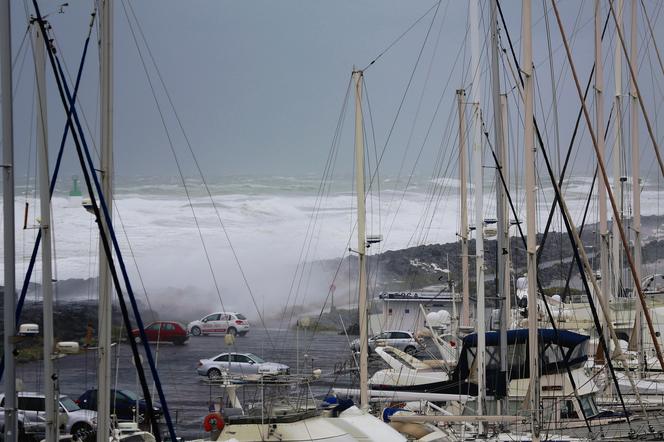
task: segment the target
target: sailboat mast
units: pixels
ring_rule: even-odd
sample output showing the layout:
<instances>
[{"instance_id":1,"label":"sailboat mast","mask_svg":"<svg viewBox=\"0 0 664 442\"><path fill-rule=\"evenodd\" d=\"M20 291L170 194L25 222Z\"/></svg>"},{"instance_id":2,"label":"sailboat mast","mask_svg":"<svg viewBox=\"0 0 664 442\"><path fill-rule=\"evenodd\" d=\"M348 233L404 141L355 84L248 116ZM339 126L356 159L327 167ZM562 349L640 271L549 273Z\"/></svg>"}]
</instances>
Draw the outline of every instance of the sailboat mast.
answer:
<instances>
[{"instance_id":1,"label":"sailboat mast","mask_svg":"<svg viewBox=\"0 0 664 442\"><path fill-rule=\"evenodd\" d=\"M616 118L614 125L613 173L614 187L614 195L618 195L618 200L621 222L623 215L623 195L621 178L622 140L623 133L622 126L622 56L620 42L616 39L615 45L614 62L614 77L615 89L614 106ZM613 272L613 296L617 296L621 288L622 272L622 264L620 240L620 233L618 227L618 222L614 219L612 224L613 242L612 252ZM622 29L623 15L623 0L618 0L617 17L618 26ZM597 137L602 138L601 133Z\"/></svg>"},{"instance_id":2,"label":"sailboat mast","mask_svg":"<svg viewBox=\"0 0 664 442\"><path fill-rule=\"evenodd\" d=\"M538 319L536 261L536 214L535 151L533 117L533 82L532 49L531 10L531 0L523 0L522 6L523 60L521 64L525 78L524 89L525 94L524 99L525 108L524 113L524 141L525 157L524 161L526 202L527 248L528 309L529 339L529 365L530 385L529 398L530 402L532 441L539 441L540 424L539 419L540 395L540 383L538 361L539 352L538 345Z\"/></svg>"},{"instance_id":3,"label":"sailboat mast","mask_svg":"<svg viewBox=\"0 0 664 442\"><path fill-rule=\"evenodd\" d=\"M4 440L8 442L15 442L17 438L16 391L16 378L13 337L15 333L16 324L15 319L16 300L15 285L15 226L14 201L13 113L12 106L13 102L11 58L11 28L10 23L11 15L10 0L0 0L0 95L2 99L2 131L3 157L1 166L3 173L3 218L4 300L3 304L5 373L4 378L5 404L5 429Z\"/></svg>"},{"instance_id":4,"label":"sailboat mast","mask_svg":"<svg viewBox=\"0 0 664 442\"><path fill-rule=\"evenodd\" d=\"M634 234L634 263L636 271L637 279L641 279L641 265L642 261L641 238L640 190L641 192L640 177L640 155L638 135L639 126L638 121L638 99L635 78L630 77L630 127L632 163L632 214L633 218L632 227ZM630 60L637 60L637 0L632 0L631 7L631 49ZM635 335L632 341L636 343L637 348L642 352L642 313L640 303L635 303L635 323L634 327ZM639 365L643 359L639 356Z\"/></svg>"},{"instance_id":5,"label":"sailboat mast","mask_svg":"<svg viewBox=\"0 0 664 442\"><path fill-rule=\"evenodd\" d=\"M476 250L476 282L477 304L476 313L478 342L477 361L477 378L478 384L477 415L483 415L486 390L485 375L485 311L484 278L483 203L482 136L481 132L480 109L481 86L479 63L480 52L479 47L479 7L478 0L470 0L471 51L471 69L473 81L472 87L473 131L474 200L475 212ZM485 426L480 421L479 429L482 434Z\"/></svg>"},{"instance_id":6,"label":"sailboat mast","mask_svg":"<svg viewBox=\"0 0 664 442\"><path fill-rule=\"evenodd\" d=\"M468 243L468 231L467 180L467 158L466 135L465 106L465 89L461 89L457 90L457 97L459 120L459 169L460 191L460 227L461 249L462 293L462 312L461 325L467 328L470 324L469 268Z\"/></svg>"},{"instance_id":7,"label":"sailboat mast","mask_svg":"<svg viewBox=\"0 0 664 442\"><path fill-rule=\"evenodd\" d=\"M54 362L53 358L54 350L53 299L51 249L50 184L48 155L46 85L45 74L45 44L46 38L42 35L40 27L36 25L33 28L33 47L35 63L37 93L36 102L37 114L36 135L37 148L39 159L40 227L42 238L42 286L43 308L43 352L46 426L45 431L45 439L58 441L58 420L54 374Z\"/></svg>"},{"instance_id":8,"label":"sailboat mast","mask_svg":"<svg viewBox=\"0 0 664 442\"><path fill-rule=\"evenodd\" d=\"M112 81L113 63L113 0L103 0L101 4L100 39L101 113L101 160L100 164L101 174L101 187L109 212L112 217L113 191L113 85ZM107 441L110 423L111 358L111 331L112 313L111 280L109 264L100 242L99 299L98 326L99 349L98 372L98 421L97 442ZM103 218L101 219L104 235L108 235L108 226Z\"/></svg>"},{"instance_id":9,"label":"sailboat mast","mask_svg":"<svg viewBox=\"0 0 664 442\"><path fill-rule=\"evenodd\" d=\"M359 297L358 301L360 344L360 405L363 410L368 409L368 326L366 262L365 263L366 248L365 225L366 210L365 205L364 160L364 142L362 109L361 104L363 71L353 71L353 77L355 85L355 167L357 202L357 218L359 269Z\"/></svg>"},{"instance_id":10,"label":"sailboat mast","mask_svg":"<svg viewBox=\"0 0 664 442\"><path fill-rule=\"evenodd\" d=\"M491 69L494 130L494 144L497 151L498 164L495 175L496 185L497 237L496 295L500 303L500 378L499 385L503 386L499 390L499 395L504 395L502 399L503 410L507 409L507 396L505 390L508 382L507 375L508 368L507 353L507 329L509 312L506 308L505 300L509 295L509 291L505 287L505 271L508 242L507 232L505 219L506 207L504 191L501 179L501 173L505 173L504 142L500 86L497 23L497 0L493 0L491 4Z\"/></svg>"},{"instance_id":11,"label":"sailboat mast","mask_svg":"<svg viewBox=\"0 0 664 442\"><path fill-rule=\"evenodd\" d=\"M603 180L598 180L598 206L599 216L600 254L601 294L604 298L604 305L608 305L610 289L609 254L609 238L607 214L606 187ZM604 85L603 72L602 41L601 37L602 31L601 6L599 0L596 0L594 13L595 47L595 87L596 133L599 134L604 134L604 104L603 91ZM599 155L596 161L604 163L605 153L605 143L603 135L601 135L597 138ZM609 330L603 317L609 317L609 311L601 317L604 324L603 332L604 334L604 342L609 342Z\"/></svg>"},{"instance_id":12,"label":"sailboat mast","mask_svg":"<svg viewBox=\"0 0 664 442\"><path fill-rule=\"evenodd\" d=\"M503 276L503 285L502 289L505 294L503 301L503 307L506 312L506 317L507 325L509 325L510 314L511 310L511 287L510 280L511 276L510 271L510 242L509 237L510 221L508 204L505 204L503 213L504 239L502 254L504 259ZM508 141L507 99L507 94L500 94L501 115L502 135L503 135L501 164L504 169L503 177L505 189L509 189L510 178L509 170Z\"/></svg>"}]
</instances>

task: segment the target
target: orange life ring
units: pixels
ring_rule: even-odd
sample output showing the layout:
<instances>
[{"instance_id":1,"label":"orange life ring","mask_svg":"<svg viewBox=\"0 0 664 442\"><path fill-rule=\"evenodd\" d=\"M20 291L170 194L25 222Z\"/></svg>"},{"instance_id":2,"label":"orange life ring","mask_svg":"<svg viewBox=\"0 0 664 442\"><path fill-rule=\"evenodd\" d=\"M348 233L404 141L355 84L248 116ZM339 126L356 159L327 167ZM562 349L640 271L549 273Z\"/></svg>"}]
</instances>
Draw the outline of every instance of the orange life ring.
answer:
<instances>
[{"instance_id":1,"label":"orange life ring","mask_svg":"<svg viewBox=\"0 0 664 442\"><path fill-rule=\"evenodd\" d=\"M219 412L214 412L208 414L205 418L203 424L204 428L206 432L217 431L222 431L225 425L223 417Z\"/></svg>"}]
</instances>

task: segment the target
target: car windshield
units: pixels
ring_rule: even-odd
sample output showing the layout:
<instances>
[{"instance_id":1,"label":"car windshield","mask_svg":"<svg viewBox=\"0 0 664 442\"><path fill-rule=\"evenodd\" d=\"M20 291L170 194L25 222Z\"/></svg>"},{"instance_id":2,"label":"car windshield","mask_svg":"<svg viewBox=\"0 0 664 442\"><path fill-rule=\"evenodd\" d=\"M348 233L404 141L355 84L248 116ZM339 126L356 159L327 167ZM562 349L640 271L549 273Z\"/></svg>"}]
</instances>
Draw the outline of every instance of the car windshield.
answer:
<instances>
[{"instance_id":1,"label":"car windshield","mask_svg":"<svg viewBox=\"0 0 664 442\"><path fill-rule=\"evenodd\" d=\"M266 362L261 358L259 356L250 353L246 355L249 357L257 363L261 364Z\"/></svg>"},{"instance_id":2,"label":"car windshield","mask_svg":"<svg viewBox=\"0 0 664 442\"><path fill-rule=\"evenodd\" d=\"M130 399L128 400L135 401L139 400L139 398L136 393L132 392L134 391L126 390L119 391Z\"/></svg>"},{"instance_id":3,"label":"car windshield","mask_svg":"<svg viewBox=\"0 0 664 442\"><path fill-rule=\"evenodd\" d=\"M71 398L67 397L61 397L60 399L60 403L63 408L65 408L66 411L71 412L75 411L80 410L80 408Z\"/></svg>"},{"instance_id":4,"label":"car windshield","mask_svg":"<svg viewBox=\"0 0 664 442\"><path fill-rule=\"evenodd\" d=\"M238 313L237 315L236 313L236 317L240 320L246 320L247 318L242 314Z\"/></svg>"}]
</instances>

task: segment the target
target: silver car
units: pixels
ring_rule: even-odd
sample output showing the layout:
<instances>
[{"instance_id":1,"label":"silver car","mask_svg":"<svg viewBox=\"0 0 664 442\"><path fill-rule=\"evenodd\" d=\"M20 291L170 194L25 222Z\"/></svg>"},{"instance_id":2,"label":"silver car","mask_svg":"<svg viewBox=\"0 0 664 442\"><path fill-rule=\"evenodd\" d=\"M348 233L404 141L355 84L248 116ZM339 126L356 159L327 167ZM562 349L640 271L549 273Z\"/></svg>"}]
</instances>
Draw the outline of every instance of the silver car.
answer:
<instances>
[{"instance_id":1,"label":"silver car","mask_svg":"<svg viewBox=\"0 0 664 442\"><path fill-rule=\"evenodd\" d=\"M423 343L419 340L409 331L384 331L370 338L368 342L370 352L375 351L376 347L389 346L396 348L412 355L424 349ZM356 339L351 342L351 349L356 352L360 351L360 339Z\"/></svg>"},{"instance_id":2,"label":"silver car","mask_svg":"<svg viewBox=\"0 0 664 442\"><path fill-rule=\"evenodd\" d=\"M82 439L92 437L96 430L97 422L97 412L89 410L82 410L72 399L65 395L59 395L60 425L63 433L69 433ZM23 419L24 423L33 422L43 422L45 415L45 397L43 393L27 392L18 392L18 398L17 407L19 415L23 415ZM4 393L0 397L0 407L4 407Z\"/></svg>"},{"instance_id":3,"label":"silver car","mask_svg":"<svg viewBox=\"0 0 664 442\"><path fill-rule=\"evenodd\" d=\"M46 429L44 416L38 416L36 420L27 419L23 413L19 411L17 414L18 432L18 440L33 439L40 439L44 437ZM4 440L5 422L5 417L4 408L0 408L0 440Z\"/></svg>"},{"instance_id":4,"label":"silver car","mask_svg":"<svg viewBox=\"0 0 664 442\"><path fill-rule=\"evenodd\" d=\"M258 356L252 353L233 353L223 353L208 359L203 359L198 362L197 373L202 376L206 376L210 379L219 379L223 373L230 373L236 375L248 375L255 374L270 375L289 374L289 367L283 364L271 362L267 362Z\"/></svg>"}]
</instances>

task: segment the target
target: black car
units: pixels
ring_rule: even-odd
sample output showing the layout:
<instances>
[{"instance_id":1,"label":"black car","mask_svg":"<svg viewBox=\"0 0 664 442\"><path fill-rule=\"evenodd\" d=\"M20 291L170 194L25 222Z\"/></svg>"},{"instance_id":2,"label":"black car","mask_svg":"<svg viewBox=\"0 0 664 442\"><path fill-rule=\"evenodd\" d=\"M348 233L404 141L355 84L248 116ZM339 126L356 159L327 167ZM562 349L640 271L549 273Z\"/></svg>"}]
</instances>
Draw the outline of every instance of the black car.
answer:
<instances>
[{"instance_id":1,"label":"black car","mask_svg":"<svg viewBox=\"0 0 664 442\"><path fill-rule=\"evenodd\" d=\"M111 403L110 407L111 413L116 415L118 420L133 420L135 413L137 402L139 410L139 422L143 421L146 409L146 402L143 398L139 398L137 394L130 390L119 390L111 389L110 392ZM81 408L97 411L97 389L91 389L83 393L76 401ZM162 410L159 403L153 401L153 416L158 417L162 415Z\"/></svg>"}]
</instances>

